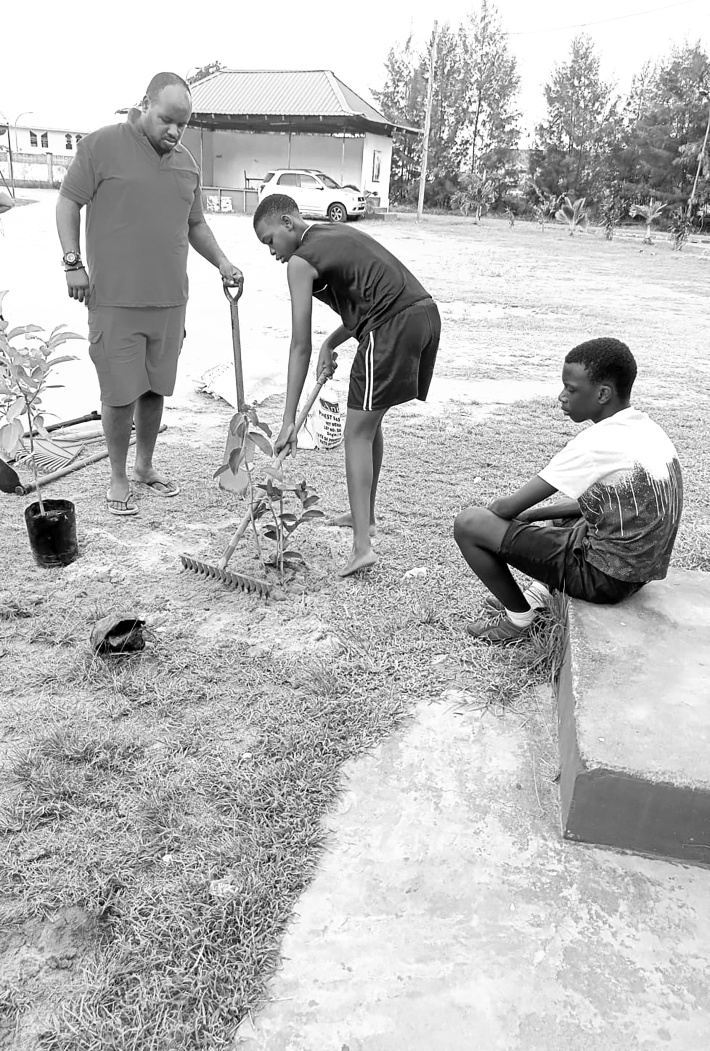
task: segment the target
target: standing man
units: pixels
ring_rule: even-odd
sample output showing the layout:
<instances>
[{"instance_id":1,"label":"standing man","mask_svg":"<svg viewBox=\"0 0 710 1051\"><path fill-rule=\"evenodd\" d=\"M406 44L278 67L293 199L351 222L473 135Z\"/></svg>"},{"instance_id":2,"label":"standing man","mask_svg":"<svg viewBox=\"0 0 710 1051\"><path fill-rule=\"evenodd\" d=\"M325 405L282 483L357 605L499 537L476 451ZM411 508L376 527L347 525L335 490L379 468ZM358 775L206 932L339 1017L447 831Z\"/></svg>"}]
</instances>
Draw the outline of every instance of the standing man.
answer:
<instances>
[{"instance_id":1,"label":"standing man","mask_svg":"<svg viewBox=\"0 0 710 1051\"><path fill-rule=\"evenodd\" d=\"M136 428L136 454L133 479L161 497L177 496L179 487L155 470L153 456L162 416L164 397L173 393L182 342L188 293L187 266L188 243L219 270L224 286L243 286L243 273L225 257L206 222L201 203L199 166L180 141L193 109L188 84L176 74L165 72L153 76L139 109L131 110L126 123L104 127L82 138L62 184L57 207L57 224L69 296L88 307L90 354L97 371L101 393L103 426L111 465L111 482L106 495L107 509L115 515L136 515L138 511L125 469L133 422ZM80 256L80 211L86 205L86 266Z\"/></svg>"}]
</instances>

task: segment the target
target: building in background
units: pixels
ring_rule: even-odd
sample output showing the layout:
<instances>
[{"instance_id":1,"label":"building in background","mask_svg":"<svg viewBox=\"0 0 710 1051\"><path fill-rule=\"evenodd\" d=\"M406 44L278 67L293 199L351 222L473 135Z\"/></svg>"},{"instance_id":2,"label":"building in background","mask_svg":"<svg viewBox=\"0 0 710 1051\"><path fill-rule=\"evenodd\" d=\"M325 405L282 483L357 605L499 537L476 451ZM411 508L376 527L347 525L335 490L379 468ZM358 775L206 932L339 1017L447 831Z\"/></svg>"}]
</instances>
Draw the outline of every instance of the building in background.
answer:
<instances>
[{"instance_id":1,"label":"building in background","mask_svg":"<svg viewBox=\"0 0 710 1051\"><path fill-rule=\"evenodd\" d=\"M55 187L59 186L75 153L77 144L86 132L73 129L47 127L42 125L14 125L0 124L0 174L6 182L22 187Z\"/></svg>"},{"instance_id":2,"label":"building in background","mask_svg":"<svg viewBox=\"0 0 710 1051\"><path fill-rule=\"evenodd\" d=\"M183 140L202 167L207 204L210 209L254 211L258 189L266 172L278 168L308 168L323 171L341 184L350 184L365 193L375 194L382 208L388 208L393 131L399 128L418 137L420 130L394 124L328 70L290 71L253 71L221 70L192 84L193 114Z\"/></svg>"}]
</instances>

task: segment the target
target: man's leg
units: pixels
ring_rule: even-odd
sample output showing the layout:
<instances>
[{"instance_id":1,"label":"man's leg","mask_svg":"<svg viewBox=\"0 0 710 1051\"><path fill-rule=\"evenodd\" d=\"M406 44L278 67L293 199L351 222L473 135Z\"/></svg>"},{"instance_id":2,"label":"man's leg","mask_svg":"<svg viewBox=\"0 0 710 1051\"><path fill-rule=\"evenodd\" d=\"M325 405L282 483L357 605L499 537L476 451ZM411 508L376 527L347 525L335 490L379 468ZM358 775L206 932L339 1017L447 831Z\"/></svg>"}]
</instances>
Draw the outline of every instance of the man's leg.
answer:
<instances>
[{"instance_id":1,"label":"man's leg","mask_svg":"<svg viewBox=\"0 0 710 1051\"><path fill-rule=\"evenodd\" d=\"M374 520L376 490L382 463L383 445L381 423L386 409L369 411L349 408L346 423L345 438L346 472L353 531L353 546L349 560L339 575L347 576L375 563L377 557L371 546L370 527Z\"/></svg>"},{"instance_id":2,"label":"man's leg","mask_svg":"<svg viewBox=\"0 0 710 1051\"><path fill-rule=\"evenodd\" d=\"M102 403L102 424L105 435L111 469L111 480L107 496L108 500L124 502L128 500L130 492L130 485L126 472L126 463L136 402L121 406L110 406Z\"/></svg>"},{"instance_id":3,"label":"man's leg","mask_svg":"<svg viewBox=\"0 0 710 1051\"><path fill-rule=\"evenodd\" d=\"M164 400L163 396L149 391L141 396L135 404L136 442L136 454L133 477L137 481L150 484L156 482L166 484L166 480L153 468L153 457L163 413Z\"/></svg>"},{"instance_id":4,"label":"man's leg","mask_svg":"<svg viewBox=\"0 0 710 1051\"><path fill-rule=\"evenodd\" d=\"M530 607L521 590L515 581L506 562L497 554L510 524L484 508L470 507L461 512L455 520L454 536L463 556L472 570L508 611L527 613Z\"/></svg>"}]
</instances>

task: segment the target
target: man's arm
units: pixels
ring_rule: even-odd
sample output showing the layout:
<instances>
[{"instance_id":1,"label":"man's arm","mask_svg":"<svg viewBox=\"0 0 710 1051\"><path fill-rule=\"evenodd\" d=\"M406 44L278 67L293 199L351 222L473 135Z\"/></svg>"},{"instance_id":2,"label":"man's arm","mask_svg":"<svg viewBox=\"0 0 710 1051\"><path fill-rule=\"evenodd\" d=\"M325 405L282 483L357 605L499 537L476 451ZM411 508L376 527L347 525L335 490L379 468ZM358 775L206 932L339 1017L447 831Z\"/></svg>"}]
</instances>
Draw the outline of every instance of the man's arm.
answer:
<instances>
[{"instance_id":1,"label":"man's arm","mask_svg":"<svg viewBox=\"0 0 710 1051\"><path fill-rule=\"evenodd\" d=\"M307 375L312 349L311 325L312 317L312 293L314 280L317 276L316 270L306 261L295 256L289 261L287 271L292 307L292 333L289 354L286 401L282 428L274 444L275 451L279 453L286 445L290 445L290 453L295 455L296 447L295 420L298 404Z\"/></svg>"},{"instance_id":2,"label":"man's arm","mask_svg":"<svg viewBox=\"0 0 710 1051\"><path fill-rule=\"evenodd\" d=\"M582 512L578 501L569 499L565 499L541 507L537 507L521 512L517 517L526 522L545 521L555 519L578 518L582 516Z\"/></svg>"},{"instance_id":3,"label":"man's arm","mask_svg":"<svg viewBox=\"0 0 710 1051\"><path fill-rule=\"evenodd\" d=\"M221 249L205 219L201 218L196 221L189 222L188 235L190 245L204 258L213 265L218 268L225 286L242 288L244 279L241 270L233 265Z\"/></svg>"},{"instance_id":4,"label":"man's arm","mask_svg":"<svg viewBox=\"0 0 710 1051\"><path fill-rule=\"evenodd\" d=\"M82 206L69 198L60 194L57 201L56 212L57 229L63 254L70 252L80 252L80 215ZM66 271L67 289L69 297L83 303L87 301L89 294L89 275L84 267L79 269Z\"/></svg>"}]
</instances>

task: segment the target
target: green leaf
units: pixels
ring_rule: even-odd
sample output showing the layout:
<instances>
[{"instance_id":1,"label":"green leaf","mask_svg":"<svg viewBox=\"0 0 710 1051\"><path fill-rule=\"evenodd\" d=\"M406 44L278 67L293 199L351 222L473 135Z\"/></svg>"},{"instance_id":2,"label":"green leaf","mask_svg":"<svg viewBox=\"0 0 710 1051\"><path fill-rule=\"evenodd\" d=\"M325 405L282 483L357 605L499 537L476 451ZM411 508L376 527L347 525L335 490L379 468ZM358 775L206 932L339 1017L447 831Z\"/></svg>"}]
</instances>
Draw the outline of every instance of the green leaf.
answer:
<instances>
[{"instance_id":1,"label":"green leaf","mask_svg":"<svg viewBox=\"0 0 710 1051\"><path fill-rule=\"evenodd\" d=\"M253 424L263 431L268 437L272 437L272 430L268 424L260 422Z\"/></svg>"},{"instance_id":2,"label":"green leaf","mask_svg":"<svg viewBox=\"0 0 710 1051\"><path fill-rule=\"evenodd\" d=\"M314 494L310 496L303 500L303 507L307 509L308 508L312 507L315 503L319 501L319 496Z\"/></svg>"},{"instance_id":3,"label":"green leaf","mask_svg":"<svg viewBox=\"0 0 710 1051\"><path fill-rule=\"evenodd\" d=\"M283 481L283 472L281 468L272 466L268 466L264 468L264 472L268 475L280 482Z\"/></svg>"},{"instance_id":4,"label":"green leaf","mask_svg":"<svg viewBox=\"0 0 710 1051\"><path fill-rule=\"evenodd\" d=\"M229 428L229 433L241 440L243 436L246 426L246 422L242 413L235 413L230 421Z\"/></svg>"},{"instance_id":5,"label":"green leaf","mask_svg":"<svg viewBox=\"0 0 710 1051\"><path fill-rule=\"evenodd\" d=\"M278 539L278 535L275 530L273 526L268 526L263 532L263 536L271 540L275 541Z\"/></svg>"},{"instance_id":6,"label":"green leaf","mask_svg":"<svg viewBox=\"0 0 710 1051\"><path fill-rule=\"evenodd\" d=\"M324 512L318 509L310 509L305 511L301 519L303 521L311 520L315 518L320 518L325 517Z\"/></svg>"},{"instance_id":7,"label":"green leaf","mask_svg":"<svg viewBox=\"0 0 710 1051\"><path fill-rule=\"evenodd\" d=\"M8 423L12 423L18 415L24 412L26 407L24 398L20 397L16 397L14 401L10 405L5 414Z\"/></svg>"},{"instance_id":8,"label":"green leaf","mask_svg":"<svg viewBox=\"0 0 710 1051\"><path fill-rule=\"evenodd\" d=\"M288 550L283 553L284 563L287 560L302 564L304 562L304 558L300 552L293 550Z\"/></svg>"},{"instance_id":9,"label":"green leaf","mask_svg":"<svg viewBox=\"0 0 710 1051\"><path fill-rule=\"evenodd\" d=\"M18 336L35 333L44 331L41 327L34 325L28 325L26 326L19 326L12 329L6 334L6 338L10 340Z\"/></svg>"},{"instance_id":10,"label":"green leaf","mask_svg":"<svg viewBox=\"0 0 710 1051\"><path fill-rule=\"evenodd\" d=\"M232 450L229 456L228 463L229 469L236 474L240 463L244 456L245 449L243 448L237 448Z\"/></svg>"},{"instance_id":11,"label":"green leaf","mask_svg":"<svg viewBox=\"0 0 710 1051\"><path fill-rule=\"evenodd\" d=\"M212 477L215 479L219 477L223 473L231 469L229 463L225 463L218 468L214 473Z\"/></svg>"},{"instance_id":12,"label":"green leaf","mask_svg":"<svg viewBox=\"0 0 710 1051\"><path fill-rule=\"evenodd\" d=\"M263 452L267 455L272 456L273 454L273 450L270 442L258 432L250 431L249 436L249 440Z\"/></svg>"},{"instance_id":13,"label":"green leaf","mask_svg":"<svg viewBox=\"0 0 710 1051\"><path fill-rule=\"evenodd\" d=\"M297 520L296 515L292 513L288 512L284 512L280 517L281 522L285 525L295 524Z\"/></svg>"},{"instance_id":14,"label":"green leaf","mask_svg":"<svg viewBox=\"0 0 710 1051\"><path fill-rule=\"evenodd\" d=\"M58 365L68 361L78 360L77 356L73 355L63 355L59 357L52 359L50 363L50 367L53 368Z\"/></svg>"}]
</instances>

